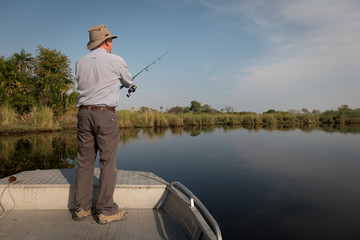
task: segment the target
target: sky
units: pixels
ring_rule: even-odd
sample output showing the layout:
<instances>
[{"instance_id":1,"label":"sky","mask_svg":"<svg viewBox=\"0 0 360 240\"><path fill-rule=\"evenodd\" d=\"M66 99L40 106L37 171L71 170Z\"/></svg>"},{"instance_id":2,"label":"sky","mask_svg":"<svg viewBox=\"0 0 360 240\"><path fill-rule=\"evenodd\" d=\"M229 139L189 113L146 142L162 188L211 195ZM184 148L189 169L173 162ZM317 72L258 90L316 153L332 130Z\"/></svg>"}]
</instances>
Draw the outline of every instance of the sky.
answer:
<instances>
[{"instance_id":1,"label":"sky","mask_svg":"<svg viewBox=\"0 0 360 240\"><path fill-rule=\"evenodd\" d=\"M143 106L159 110L177 106L188 107L193 100L209 105L218 110L228 106L239 112L248 111L261 113L272 109L282 111L307 109L311 110L336 110L340 105L347 104L351 109L360 108L360 1L356 0L173 0L108 0L104 1L48 0L0 0L0 56L8 57L23 50L35 56L38 45L57 50L69 57L73 71L78 59L89 52L86 47L89 40L88 29L93 26L103 24L118 38L114 40L113 53L124 58L130 71L134 75L165 52L171 51L146 72L141 73L134 81L138 88L130 98L126 98L126 90L121 92L118 109L139 108Z\"/></svg>"}]
</instances>

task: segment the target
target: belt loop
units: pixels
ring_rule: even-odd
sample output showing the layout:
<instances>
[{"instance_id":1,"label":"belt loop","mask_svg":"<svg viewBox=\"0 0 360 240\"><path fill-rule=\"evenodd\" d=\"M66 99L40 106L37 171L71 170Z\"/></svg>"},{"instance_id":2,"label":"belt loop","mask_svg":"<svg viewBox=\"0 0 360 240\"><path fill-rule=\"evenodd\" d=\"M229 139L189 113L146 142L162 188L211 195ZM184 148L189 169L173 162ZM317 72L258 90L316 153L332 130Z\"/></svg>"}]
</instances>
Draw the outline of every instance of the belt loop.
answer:
<instances>
[{"instance_id":1,"label":"belt loop","mask_svg":"<svg viewBox=\"0 0 360 240\"><path fill-rule=\"evenodd\" d=\"M88 111L92 110L91 109L91 106L88 106Z\"/></svg>"}]
</instances>

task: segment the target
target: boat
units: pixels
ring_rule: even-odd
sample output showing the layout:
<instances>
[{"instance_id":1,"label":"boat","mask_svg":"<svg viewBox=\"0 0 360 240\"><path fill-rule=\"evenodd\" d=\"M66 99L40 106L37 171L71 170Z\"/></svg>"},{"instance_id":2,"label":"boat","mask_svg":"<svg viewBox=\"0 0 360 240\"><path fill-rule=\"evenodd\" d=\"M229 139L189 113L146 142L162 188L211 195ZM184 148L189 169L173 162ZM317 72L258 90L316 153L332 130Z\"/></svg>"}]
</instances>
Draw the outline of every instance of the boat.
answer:
<instances>
[{"instance_id":1,"label":"boat","mask_svg":"<svg viewBox=\"0 0 360 240\"><path fill-rule=\"evenodd\" d=\"M128 216L125 220L102 225L96 223L96 215L81 221L74 221L71 217L74 211L74 201L76 174L76 168L70 169L58 169L25 171L12 176L0 179L0 239L131 239L176 239L207 240L222 239L221 231L216 221L198 198L180 182L174 181L170 183L151 172L117 170L117 176L114 194L114 201L118 204L120 209L124 209L128 212ZM100 168L95 168L93 180L93 201L95 204L99 191L99 180Z\"/></svg>"}]
</instances>

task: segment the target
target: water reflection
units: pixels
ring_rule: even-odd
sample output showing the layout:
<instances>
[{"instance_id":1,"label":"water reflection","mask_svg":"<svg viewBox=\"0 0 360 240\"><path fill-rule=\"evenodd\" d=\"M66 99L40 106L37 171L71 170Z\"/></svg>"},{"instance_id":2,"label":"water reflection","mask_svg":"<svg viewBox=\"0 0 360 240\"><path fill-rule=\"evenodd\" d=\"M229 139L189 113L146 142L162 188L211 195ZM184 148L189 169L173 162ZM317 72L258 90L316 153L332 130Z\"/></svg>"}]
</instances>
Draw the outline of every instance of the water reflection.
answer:
<instances>
[{"instance_id":1,"label":"water reflection","mask_svg":"<svg viewBox=\"0 0 360 240\"><path fill-rule=\"evenodd\" d=\"M225 239L357 239L360 233L360 224L358 220L360 216L360 193L358 189L360 166L359 156L360 152L358 145L360 138L358 129L352 127L348 134L343 127L327 128L325 132L318 128L294 129L290 126L284 126L281 130L218 128L206 128L201 132L198 128L183 130L183 134L174 138L169 132L158 141L154 139L150 142L141 138L125 147L119 147L117 166L122 169L151 171L161 176L168 181L177 180L185 184L201 199L219 223Z\"/></svg>"},{"instance_id":2,"label":"water reflection","mask_svg":"<svg viewBox=\"0 0 360 240\"><path fill-rule=\"evenodd\" d=\"M0 178L14 174L26 170L43 169L66 168L71 168L75 166L76 153L77 149L76 135L70 132L59 133L35 134L23 136L0 136Z\"/></svg>"},{"instance_id":3,"label":"water reflection","mask_svg":"<svg viewBox=\"0 0 360 240\"><path fill-rule=\"evenodd\" d=\"M76 131L65 131L67 132L34 134L22 136L0 136L0 178L14 174L21 171L37 169L66 168L73 168L76 164L76 158L77 144ZM146 139L146 141L151 142L158 138L164 138L169 131L174 136L181 136L185 134L195 137L205 133L212 133L219 128L226 133L232 131L242 128L252 131L258 132L261 130L265 130L269 132L278 131L289 131L300 130L293 125L284 125L257 127L249 126L242 127L220 126L181 127L175 128L146 128L142 129L138 128L125 129L121 129L120 141L120 145L125 146L130 143L142 139ZM339 132L345 134L360 134L360 126L338 125L324 125L320 126L314 125L310 125L299 129L304 132L311 132L315 130L319 130L331 133Z\"/></svg>"},{"instance_id":4,"label":"water reflection","mask_svg":"<svg viewBox=\"0 0 360 240\"><path fill-rule=\"evenodd\" d=\"M251 219L242 219L244 226L250 224L251 230L246 232L243 237L255 239L265 239L266 235L270 233L277 238L300 239L352 239L359 234L357 219L360 215L360 209L358 205L360 198L358 183L360 179L359 173L360 167L358 142L360 136L351 134L346 136L341 134L330 135L325 132L314 131L310 134L298 130L287 133L277 132L270 134L264 131L244 137L232 139L231 143L236 150L238 162L233 162L228 165L252 175L252 177L244 175L238 179L247 182L251 186L241 186L248 196L250 192L251 200L241 202L244 208L241 212ZM229 170L228 175L236 174ZM261 230L255 233L256 229Z\"/></svg>"},{"instance_id":5,"label":"water reflection","mask_svg":"<svg viewBox=\"0 0 360 240\"><path fill-rule=\"evenodd\" d=\"M359 140L360 126L312 126L300 129L290 125L264 128L212 127L121 129L120 142L117 157L117 168L128 170L151 171L168 181L178 180L191 189L201 200L214 216L221 228L224 239L356 239L360 234L360 193L358 187L360 181ZM0 178L20 171L41 168L65 168L75 166L77 145L76 132L57 133L10 137L0 136Z\"/></svg>"}]
</instances>

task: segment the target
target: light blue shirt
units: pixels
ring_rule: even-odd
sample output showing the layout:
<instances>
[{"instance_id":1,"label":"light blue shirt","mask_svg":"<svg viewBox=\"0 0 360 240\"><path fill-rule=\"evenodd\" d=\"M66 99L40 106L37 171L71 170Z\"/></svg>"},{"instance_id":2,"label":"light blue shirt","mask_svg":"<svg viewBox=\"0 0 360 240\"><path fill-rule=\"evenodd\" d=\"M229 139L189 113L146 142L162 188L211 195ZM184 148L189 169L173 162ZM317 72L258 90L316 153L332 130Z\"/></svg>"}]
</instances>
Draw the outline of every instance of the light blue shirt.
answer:
<instances>
[{"instance_id":1,"label":"light blue shirt","mask_svg":"<svg viewBox=\"0 0 360 240\"><path fill-rule=\"evenodd\" d=\"M105 105L111 107L117 107L120 93L120 86L121 84L128 88L132 85L133 82L132 77L123 58L114 54L108 53L104 48L96 48L76 62L75 74L75 78L77 82L79 95L77 107L84 105Z\"/></svg>"}]
</instances>

